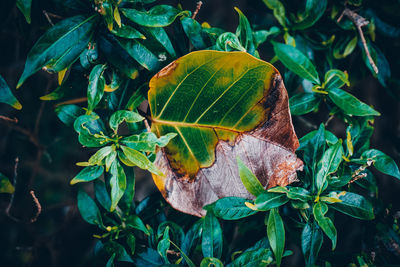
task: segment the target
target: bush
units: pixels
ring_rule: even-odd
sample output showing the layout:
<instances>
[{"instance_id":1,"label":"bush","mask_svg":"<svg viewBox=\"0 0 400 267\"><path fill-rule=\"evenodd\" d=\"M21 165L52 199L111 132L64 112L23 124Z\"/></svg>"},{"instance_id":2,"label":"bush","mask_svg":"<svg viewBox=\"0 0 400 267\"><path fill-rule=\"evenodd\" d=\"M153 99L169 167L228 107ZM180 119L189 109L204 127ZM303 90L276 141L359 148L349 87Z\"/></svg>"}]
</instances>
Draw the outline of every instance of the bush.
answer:
<instances>
[{"instance_id":1,"label":"bush","mask_svg":"<svg viewBox=\"0 0 400 267\"><path fill-rule=\"evenodd\" d=\"M172 1L138 0L92 0L44 1L16 0L16 6L20 12L10 12L1 24L7 36L17 35L3 51L17 52L17 59L5 54L3 66L24 59L23 73L18 66L17 83L12 67L0 77L0 102L8 104L17 110L2 105L2 173L0 179L5 226L1 234L5 241L1 246L4 265L108 265L161 266L172 265L207 266L326 265L383 266L398 263L400 239L397 206L390 187L397 186L400 172L396 163L388 154L398 158L399 148L394 126L381 126L386 132L376 141L372 139L378 121L398 122L398 113L394 112L399 96L398 52L400 29L390 24L398 20L400 5L396 2L308 0L304 1L278 0L242 1L235 9L230 1L209 1L178 4ZM2 3L5 11L16 10L14 3ZM386 145L387 154L373 147L379 143ZM22 88L15 98L11 88ZM84 222L76 216L76 206ZM378 196L378 184L384 187ZM40 104L35 98L42 93ZM51 108L46 101L55 103Z\"/></svg>"}]
</instances>

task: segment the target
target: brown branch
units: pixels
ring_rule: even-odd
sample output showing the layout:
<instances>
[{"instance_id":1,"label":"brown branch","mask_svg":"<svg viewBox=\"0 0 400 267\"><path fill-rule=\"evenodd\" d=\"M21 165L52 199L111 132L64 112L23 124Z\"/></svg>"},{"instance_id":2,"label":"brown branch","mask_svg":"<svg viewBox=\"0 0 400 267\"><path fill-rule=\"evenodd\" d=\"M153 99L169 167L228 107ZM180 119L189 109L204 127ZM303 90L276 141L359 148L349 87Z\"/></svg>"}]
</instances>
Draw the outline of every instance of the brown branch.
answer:
<instances>
[{"instance_id":1,"label":"brown branch","mask_svg":"<svg viewBox=\"0 0 400 267\"><path fill-rule=\"evenodd\" d=\"M13 184L14 188L14 192L11 196L9 203L5 211L6 215L13 220L17 222L19 222L22 221L15 217L10 214L10 210L13 204L14 200L15 192L17 181L17 172L19 160L18 156L15 160L14 171Z\"/></svg>"},{"instance_id":2,"label":"brown branch","mask_svg":"<svg viewBox=\"0 0 400 267\"><path fill-rule=\"evenodd\" d=\"M377 75L379 71L376 65L371 56L362 28L363 27L369 24L370 23L366 19L355 12L347 8L344 9L344 10L337 20L338 24L342 19L344 15L345 16L349 18L353 23L356 27L359 33L365 52L370 64L375 72Z\"/></svg>"},{"instance_id":3,"label":"brown branch","mask_svg":"<svg viewBox=\"0 0 400 267\"><path fill-rule=\"evenodd\" d=\"M195 19L199 11L200 10L203 3L202 1L198 1L197 4L195 11L194 10L192 17L190 18Z\"/></svg>"},{"instance_id":4,"label":"brown branch","mask_svg":"<svg viewBox=\"0 0 400 267\"><path fill-rule=\"evenodd\" d=\"M18 119L16 118L11 118L4 116L0 115L0 119L8 122L16 124L18 123Z\"/></svg>"},{"instance_id":5,"label":"brown branch","mask_svg":"<svg viewBox=\"0 0 400 267\"><path fill-rule=\"evenodd\" d=\"M43 13L47 20L51 26L54 26L54 24L51 19L49 15L49 13L48 13L44 10L43 9Z\"/></svg>"},{"instance_id":6,"label":"brown branch","mask_svg":"<svg viewBox=\"0 0 400 267\"><path fill-rule=\"evenodd\" d=\"M38 199L35 195L33 190L31 190L30 193L33 199L34 203L36 207L36 212L34 216L30 220L31 223L35 222L41 213L42 209L41 205Z\"/></svg>"},{"instance_id":7,"label":"brown branch","mask_svg":"<svg viewBox=\"0 0 400 267\"><path fill-rule=\"evenodd\" d=\"M24 128L14 124L14 121L10 122L9 120L0 120L0 122L6 124L9 128L18 132L28 137L29 141L33 144L39 149L43 149L43 147L39 142L38 138L32 133L28 130Z\"/></svg>"},{"instance_id":8,"label":"brown branch","mask_svg":"<svg viewBox=\"0 0 400 267\"><path fill-rule=\"evenodd\" d=\"M62 105L69 104L76 104L85 102L89 99L86 97L80 97L82 98L78 98L69 100L62 102L56 104L55 107Z\"/></svg>"}]
</instances>

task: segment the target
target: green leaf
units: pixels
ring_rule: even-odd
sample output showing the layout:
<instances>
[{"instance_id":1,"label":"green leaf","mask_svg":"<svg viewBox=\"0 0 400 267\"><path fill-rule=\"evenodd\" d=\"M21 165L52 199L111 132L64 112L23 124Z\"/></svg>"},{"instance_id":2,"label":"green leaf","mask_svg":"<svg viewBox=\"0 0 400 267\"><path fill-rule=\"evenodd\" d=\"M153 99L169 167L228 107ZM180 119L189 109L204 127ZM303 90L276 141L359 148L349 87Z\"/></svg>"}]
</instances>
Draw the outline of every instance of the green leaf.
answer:
<instances>
[{"instance_id":1,"label":"green leaf","mask_svg":"<svg viewBox=\"0 0 400 267\"><path fill-rule=\"evenodd\" d=\"M105 210L109 211L111 206L111 201L109 193L107 191L105 183L102 180L98 179L94 181L94 187L95 195L96 199Z\"/></svg>"},{"instance_id":2,"label":"green leaf","mask_svg":"<svg viewBox=\"0 0 400 267\"><path fill-rule=\"evenodd\" d=\"M343 90L336 88L331 88L328 92L329 97L344 113L348 115L363 116L380 116L380 113L375 110L368 105L362 102L352 95Z\"/></svg>"},{"instance_id":3,"label":"green leaf","mask_svg":"<svg viewBox=\"0 0 400 267\"><path fill-rule=\"evenodd\" d=\"M174 133L169 133L159 138L153 133L151 132L145 132L138 135L133 135L126 137L124 137L121 141L121 143L133 149L146 152L153 152L153 154L156 150L156 147L165 147L171 139L175 137L178 134Z\"/></svg>"},{"instance_id":4,"label":"green leaf","mask_svg":"<svg viewBox=\"0 0 400 267\"><path fill-rule=\"evenodd\" d=\"M0 174L0 193L6 193L13 194L15 190L14 186L11 183L7 177L1 173Z\"/></svg>"},{"instance_id":5,"label":"green leaf","mask_svg":"<svg viewBox=\"0 0 400 267\"><path fill-rule=\"evenodd\" d=\"M311 222L309 221L305 226L303 229L301 236L301 246L303 254L305 258L306 266L314 266L318 258L318 255L323 243L323 235L318 225L315 221Z\"/></svg>"},{"instance_id":6,"label":"green leaf","mask_svg":"<svg viewBox=\"0 0 400 267\"><path fill-rule=\"evenodd\" d=\"M272 250L273 251L275 256L276 264L279 267L281 263L281 260L283 255L285 243L285 231L283 221L279 213L278 209L274 208L270 212L268 217L267 230L268 239Z\"/></svg>"},{"instance_id":7,"label":"green leaf","mask_svg":"<svg viewBox=\"0 0 400 267\"><path fill-rule=\"evenodd\" d=\"M67 68L78 59L80 54L87 46L92 37L97 15L94 15L88 18L84 16L77 16L65 19L58 23L47 31L36 43L30 51L27 57L24 71L18 83L17 88L21 86L25 80L43 67L46 67L48 71L58 72Z\"/></svg>"},{"instance_id":8,"label":"green leaf","mask_svg":"<svg viewBox=\"0 0 400 267\"><path fill-rule=\"evenodd\" d=\"M253 37L254 43L256 48L261 44L265 42L270 36L274 36L280 33L280 29L278 27L274 26L273 26L268 30L262 30L254 31L253 33Z\"/></svg>"},{"instance_id":9,"label":"green leaf","mask_svg":"<svg viewBox=\"0 0 400 267\"><path fill-rule=\"evenodd\" d=\"M163 237L159 242L157 246L157 250L164 260L166 264L170 262L169 261L167 255L167 251L170 247L169 232L169 227L167 226L163 234Z\"/></svg>"},{"instance_id":10,"label":"green leaf","mask_svg":"<svg viewBox=\"0 0 400 267\"><path fill-rule=\"evenodd\" d=\"M138 63L143 67L150 71L155 71L159 69L161 65L159 60L157 56L155 56L153 52L148 49L143 43L139 41L134 39L132 40L120 39L118 42L121 47Z\"/></svg>"},{"instance_id":11,"label":"green leaf","mask_svg":"<svg viewBox=\"0 0 400 267\"><path fill-rule=\"evenodd\" d=\"M327 91L328 90L332 88L340 88L346 84L348 86L350 86L350 83L348 79L348 75L347 72L343 72L339 70L335 69L332 69L327 72L326 72L324 80L323 89L324 87Z\"/></svg>"},{"instance_id":12,"label":"green leaf","mask_svg":"<svg viewBox=\"0 0 400 267\"><path fill-rule=\"evenodd\" d=\"M124 171L122 167L117 160L114 160L112 164L111 165L110 171L111 177L109 183L110 181L111 191L111 205L110 210L112 213L118 204L119 201L122 197L126 189L126 176Z\"/></svg>"},{"instance_id":13,"label":"green leaf","mask_svg":"<svg viewBox=\"0 0 400 267\"><path fill-rule=\"evenodd\" d=\"M192 250L195 249L200 240L202 234L203 228L203 224L204 218L200 218L197 222L193 224L186 234L183 242L181 247L183 252L187 255L190 255Z\"/></svg>"},{"instance_id":14,"label":"green leaf","mask_svg":"<svg viewBox=\"0 0 400 267\"><path fill-rule=\"evenodd\" d=\"M274 259L273 260L273 255L270 249L264 248L258 248L256 249L247 251L243 253L232 262L231 264L227 265L227 267L264 267L272 263Z\"/></svg>"},{"instance_id":15,"label":"green leaf","mask_svg":"<svg viewBox=\"0 0 400 267\"><path fill-rule=\"evenodd\" d=\"M313 211L314 217L318 224L326 235L331 239L332 243L332 250L334 250L336 246L337 238L337 234L336 229L333 223L330 218L324 216L328 212L328 207L325 203L321 202L317 202L313 207Z\"/></svg>"},{"instance_id":16,"label":"green leaf","mask_svg":"<svg viewBox=\"0 0 400 267\"><path fill-rule=\"evenodd\" d=\"M9 87L3 77L0 74L0 103L5 103L10 105L16 109L20 110L22 107L21 103L18 101L12 93Z\"/></svg>"},{"instance_id":17,"label":"green leaf","mask_svg":"<svg viewBox=\"0 0 400 267\"><path fill-rule=\"evenodd\" d=\"M315 110L318 109L320 103L320 99L316 94L312 93L306 93L302 92L304 93L299 93L291 97L289 101L290 105L290 110L293 116L294 115L303 115Z\"/></svg>"},{"instance_id":18,"label":"green leaf","mask_svg":"<svg viewBox=\"0 0 400 267\"><path fill-rule=\"evenodd\" d=\"M78 208L83 219L90 224L94 224L96 225L103 226L101 215L101 214L96 204L92 198L82 190L79 190L78 193L77 198Z\"/></svg>"},{"instance_id":19,"label":"green leaf","mask_svg":"<svg viewBox=\"0 0 400 267\"><path fill-rule=\"evenodd\" d=\"M317 166L318 170L316 177L316 184L318 191L318 195L324 191L328 185L327 176L335 172L338 168L342 160L344 154L342 144L339 140L337 143L326 150L322 157Z\"/></svg>"},{"instance_id":20,"label":"green leaf","mask_svg":"<svg viewBox=\"0 0 400 267\"><path fill-rule=\"evenodd\" d=\"M87 182L95 180L103 174L104 168L101 166L88 166L90 167L86 167L75 176L70 182L71 185L82 182Z\"/></svg>"},{"instance_id":21,"label":"green leaf","mask_svg":"<svg viewBox=\"0 0 400 267\"><path fill-rule=\"evenodd\" d=\"M200 267L208 267L212 266L217 267L222 267L224 266L222 262L217 258L211 257L205 257L207 258L203 258L200 264Z\"/></svg>"},{"instance_id":22,"label":"green leaf","mask_svg":"<svg viewBox=\"0 0 400 267\"><path fill-rule=\"evenodd\" d=\"M249 208L260 211L265 211L279 207L287 203L289 200L285 194L269 192L263 192L262 194L258 195L254 203L254 205L250 203L246 203Z\"/></svg>"},{"instance_id":23,"label":"green leaf","mask_svg":"<svg viewBox=\"0 0 400 267\"><path fill-rule=\"evenodd\" d=\"M55 111L58 117L62 122L68 126L70 126L74 124L74 122L79 116L84 115L85 111L80 107L76 105L70 104L66 104L68 105L62 105L55 107Z\"/></svg>"},{"instance_id":24,"label":"green leaf","mask_svg":"<svg viewBox=\"0 0 400 267\"><path fill-rule=\"evenodd\" d=\"M89 115L84 115L80 116L76 119L74 123L74 127L75 131L79 134L79 142L83 145L89 147L100 147L107 144L110 140L107 140L107 136L103 135L105 130L102 122L97 115L93 114Z\"/></svg>"},{"instance_id":25,"label":"green leaf","mask_svg":"<svg viewBox=\"0 0 400 267\"><path fill-rule=\"evenodd\" d=\"M145 248L143 252L137 253L135 254L134 258L134 262L135 266L141 267L145 267L149 266L153 267L158 266L164 266L164 263L162 258L157 251L151 248Z\"/></svg>"},{"instance_id":26,"label":"green leaf","mask_svg":"<svg viewBox=\"0 0 400 267\"><path fill-rule=\"evenodd\" d=\"M21 11L25 18L27 23L30 24L31 22L31 8L32 0L17 0L16 3L17 6L20 11Z\"/></svg>"},{"instance_id":27,"label":"green leaf","mask_svg":"<svg viewBox=\"0 0 400 267\"><path fill-rule=\"evenodd\" d=\"M316 84L320 84L320 80L318 74L314 65L301 51L294 47L290 45L274 42L273 41L273 46L275 54L284 65L290 70L302 78L310 81Z\"/></svg>"},{"instance_id":28,"label":"green leaf","mask_svg":"<svg viewBox=\"0 0 400 267\"><path fill-rule=\"evenodd\" d=\"M191 13L188 11L184 11L180 10L168 5L158 5L147 11L141 11L133 9L123 8L120 9L125 16L132 21L142 26L151 27L164 27L169 25L179 16L184 16L182 17L190 16Z\"/></svg>"},{"instance_id":29,"label":"green leaf","mask_svg":"<svg viewBox=\"0 0 400 267\"><path fill-rule=\"evenodd\" d=\"M206 48L207 46L205 39L202 34L203 30L202 26L195 20L191 18L187 17L186 17L181 20L181 22L182 26L185 33L196 50L201 50Z\"/></svg>"},{"instance_id":30,"label":"green leaf","mask_svg":"<svg viewBox=\"0 0 400 267\"><path fill-rule=\"evenodd\" d=\"M371 203L362 196L354 193L348 192L337 193L341 202L332 203L331 207L343 213L358 219L365 220L370 220L374 219L373 207Z\"/></svg>"},{"instance_id":31,"label":"green leaf","mask_svg":"<svg viewBox=\"0 0 400 267\"><path fill-rule=\"evenodd\" d=\"M382 152L378 150L374 149L372 149L365 151L362 155L363 160L364 159L371 159L373 162L374 167L381 172L394 177L400 179L400 172L398 167L393 159Z\"/></svg>"},{"instance_id":32,"label":"green leaf","mask_svg":"<svg viewBox=\"0 0 400 267\"><path fill-rule=\"evenodd\" d=\"M357 36L352 37L354 38L348 38L344 39L344 40L339 38L333 48L333 55L335 59L342 59L346 57L351 54L354 50L357 44L357 40L358 40Z\"/></svg>"},{"instance_id":33,"label":"green leaf","mask_svg":"<svg viewBox=\"0 0 400 267\"><path fill-rule=\"evenodd\" d=\"M263 1L267 6L269 9L273 10L273 13L275 17L281 25L282 25L285 29L287 25L286 20L285 8L283 4L278 0L263 0Z\"/></svg>"},{"instance_id":34,"label":"green leaf","mask_svg":"<svg viewBox=\"0 0 400 267\"><path fill-rule=\"evenodd\" d=\"M308 190L301 187L290 187L287 193L287 197L292 200L298 200L304 202L306 202L312 199L312 197L309 191Z\"/></svg>"},{"instance_id":35,"label":"green leaf","mask_svg":"<svg viewBox=\"0 0 400 267\"><path fill-rule=\"evenodd\" d=\"M127 123L134 123L139 122L144 120L144 117L143 117L137 113L132 111L122 110L120 110L113 113L109 121L110 128L116 133L120 124L125 121Z\"/></svg>"},{"instance_id":36,"label":"green leaf","mask_svg":"<svg viewBox=\"0 0 400 267\"><path fill-rule=\"evenodd\" d=\"M308 28L315 24L322 16L326 10L328 1L326 0L307 0L305 10L301 15L300 13L300 19L299 19L293 24L292 28L298 30L303 30Z\"/></svg>"},{"instance_id":37,"label":"green leaf","mask_svg":"<svg viewBox=\"0 0 400 267\"><path fill-rule=\"evenodd\" d=\"M241 179L241 180L248 191L255 196L257 196L264 192L265 190L261 183L248 167L241 161L239 157L236 157L239 170L239 175Z\"/></svg>"},{"instance_id":38,"label":"green leaf","mask_svg":"<svg viewBox=\"0 0 400 267\"><path fill-rule=\"evenodd\" d=\"M155 165L144 155L138 151L134 149L130 148L126 146L121 146L121 148L124 154L130 162L131 162L140 168L143 169L147 170L157 175L162 176L163 176L163 173L159 171Z\"/></svg>"},{"instance_id":39,"label":"green leaf","mask_svg":"<svg viewBox=\"0 0 400 267\"><path fill-rule=\"evenodd\" d=\"M213 211L214 215L225 220L235 220L247 217L258 212L249 208L245 204L248 200L243 198L235 197L227 197L220 199L213 203L202 208Z\"/></svg>"},{"instance_id":40,"label":"green leaf","mask_svg":"<svg viewBox=\"0 0 400 267\"><path fill-rule=\"evenodd\" d=\"M176 57L176 53L174 48L168 35L164 28L152 27L147 27L143 29L146 31L146 36L147 36L151 35L159 44L161 44L163 48L167 51L170 56L174 58ZM151 38L148 42L148 43L152 42Z\"/></svg>"},{"instance_id":41,"label":"green leaf","mask_svg":"<svg viewBox=\"0 0 400 267\"><path fill-rule=\"evenodd\" d=\"M106 169L106 172L108 172L112 164L115 160L117 155L117 153L114 149L105 157L105 161L104 161Z\"/></svg>"},{"instance_id":42,"label":"green leaf","mask_svg":"<svg viewBox=\"0 0 400 267\"><path fill-rule=\"evenodd\" d=\"M113 151L113 147L111 146L107 146L100 149L93 155L89 158L88 163L91 165L102 165L102 162L105 157Z\"/></svg>"},{"instance_id":43,"label":"green leaf","mask_svg":"<svg viewBox=\"0 0 400 267\"><path fill-rule=\"evenodd\" d=\"M127 234L127 239L126 241L129 248L131 252L131 255L134 255L135 253L136 243L136 239L134 235L130 233Z\"/></svg>"},{"instance_id":44,"label":"green leaf","mask_svg":"<svg viewBox=\"0 0 400 267\"><path fill-rule=\"evenodd\" d=\"M235 9L239 16L239 25L236 31L236 35L237 35L240 42L249 54L254 55L255 53L255 46L253 40L253 32L250 24L248 20L245 15L241 12L241 10L236 7L235 8Z\"/></svg>"},{"instance_id":45,"label":"green leaf","mask_svg":"<svg viewBox=\"0 0 400 267\"><path fill-rule=\"evenodd\" d=\"M130 228L136 229L142 231L144 234L149 235L151 235L150 234L149 230L148 230L143 222L140 218L139 216L135 215L130 215L126 220L127 226Z\"/></svg>"},{"instance_id":46,"label":"green leaf","mask_svg":"<svg viewBox=\"0 0 400 267\"><path fill-rule=\"evenodd\" d=\"M146 37L140 32L131 26L124 24L122 24L121 27L114 27L112 31L111 32L116 36L128 39L146 39Z\"/></svg>"},{"instance_id":47,"label":"green leaf","mask_svg":"<svg viewBox=\"0 0 400 267\"><path fill-rule=\"evenodd\" d=\"M221 51L241 51L246 52L246 50L242 45L236 35L230 32L225 32L219 36L216 42L215 49Z\"/></svg>"},{"instance_id":48,"label":"green leaf","mask_svg":"<svg viewBox=\"0 0 400 267\"><path fill-rule=\"evenodd\" d=\"M105 81L104 77L102 76L104 71L105 71L106 65L101 65L99 64L94 67L90 73L89 79L89 83L87 92L88 102L88 111L89 113L95 109L97 105L100 101L103 96L104 93Z\"/></svg>"},{"instance_id":49,"label":"green leaf","mask_svg":"<svg viewBox=\"0 0 400 267\"><path fill-rule=\"evenodd\" d=\"M202 245L203 257L213 257L220 258L222 254L223 242L222 230L218 220L211 212L207 212L207 213L203 221Z\"/></svg>"}]
</instances>

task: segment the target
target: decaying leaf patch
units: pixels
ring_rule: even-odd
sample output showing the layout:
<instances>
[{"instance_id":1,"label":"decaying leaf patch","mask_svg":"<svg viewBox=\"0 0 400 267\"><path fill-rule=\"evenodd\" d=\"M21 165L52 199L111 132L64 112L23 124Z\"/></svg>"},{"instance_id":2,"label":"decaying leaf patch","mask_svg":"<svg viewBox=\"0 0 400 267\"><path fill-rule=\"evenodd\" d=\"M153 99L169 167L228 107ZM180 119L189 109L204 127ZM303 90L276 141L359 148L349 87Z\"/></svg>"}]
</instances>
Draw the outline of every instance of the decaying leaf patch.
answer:
<instances>
[{"instance_id":1,"label":"decaying leaf patch","mask_svg":"<svg viewBox=\"0 0 400 267\"><path fill-rule=\"evenodd\" d=\"M167 201L175 208L183 212L202 217L205 213L202 207L224 197L233 196L253 198L241 182L236 161L237 156L252 170L265 188L279 185L284 186L296 180L296 170L302 170L303 163L294 153L299 144L291 121L287 93L279 73L271 64L257 59L246 53L237 52L198 51L180 58L154 76L150 82L149 99L152 121L151 129L159 136L172 132L178 134L166 147L158 151L155 164L166 176L153 176L155 183Z\"/></svg>"}]
</instances>

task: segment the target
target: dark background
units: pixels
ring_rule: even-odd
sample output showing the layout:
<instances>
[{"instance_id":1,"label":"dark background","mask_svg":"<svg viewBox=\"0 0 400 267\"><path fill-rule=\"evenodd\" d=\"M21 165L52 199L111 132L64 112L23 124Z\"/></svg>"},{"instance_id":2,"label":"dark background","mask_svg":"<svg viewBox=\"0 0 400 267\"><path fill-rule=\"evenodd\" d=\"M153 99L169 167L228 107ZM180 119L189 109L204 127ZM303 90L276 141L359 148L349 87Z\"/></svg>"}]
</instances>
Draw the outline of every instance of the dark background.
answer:
<instances>
[{"instance_id":1,"label":"dark background","mask_svg":"<svg viewBox=\"0 0 400 267\"><path fill-rule=\"evenodd\" d=\"M71 266L88 265L91 261L94 240L91 236L96 229L81 219L76 206L76 188L69 185L69 180L81 169L74 163L87 160L92 151L81 147L74 131L61 123L54 112L54 102L42 102L38 98L57 87L57 77L41 71L28 80L21 89L15 91L15 86L22 72L28 51L50 25L41 10L63 15L62 0L47 1L33 0L32 23L28 26L13 0L2 0L0 6L0 72L24 107L20 112L4 104L0 104L0 115L19 119L17 124L0 122L0 172L11 178L13 177L15 158L19 158L16 192L10 214L18 219L15 221L5 214L11 197L7 194L0 194L0 266ZM371 146L385 152L400 164L400 107L398 98L400 89L400 40L392 39L377 34L376 42L386 56L391 67L392 75L388 88L383 88L367 69L361 59L361 51L358 46L351 59L344 61L341 69L348 71L352 82L351 92L363 101L374 106L382 115L375 120L375 129ZM238 22L237 14L232 7L236 6L240 8L256 28L269 29L275 22L271 13L260 0L237 1L227 0L206 0L197 17L199 22L206 21L213 25L235 33ZM356 253L362 250L361 238L369 233L358 231L360 221L341 216L335 220L338 230L338 247L336 252ZM390 208L392 213L400 210L400 180L375 172L379 188L379 196L384 206ZM372 8L388 23L400 28L400 2L388 1L363 1ZM156 189L150 177L142 171L138 178L136 199L139 200ZM293 122L299 138L328 117L308 115L311 126L295 117ZM298 246L293 243L287 246L296 253L285 264L295 266L303 265L303 259ZM29 223L36 210L35 205L29 193L30 189L34 191L42 206L42 211L36 222ZM345 125L335 119L329 124L328 129L344 139ZM261 58L267 61L271 59L273 54L271 46L264 44L259 49ZM180 1L184 9L195 10L196 1ZM175 4L179 1L161 1L159 2ZM87 88L79 88L84 93ZM277 64L278 69L283 69L281 65ZM296 88L287 88L289 92ZM357 73L355 78L351 73Z\"/></svg>"}]
</instances>

